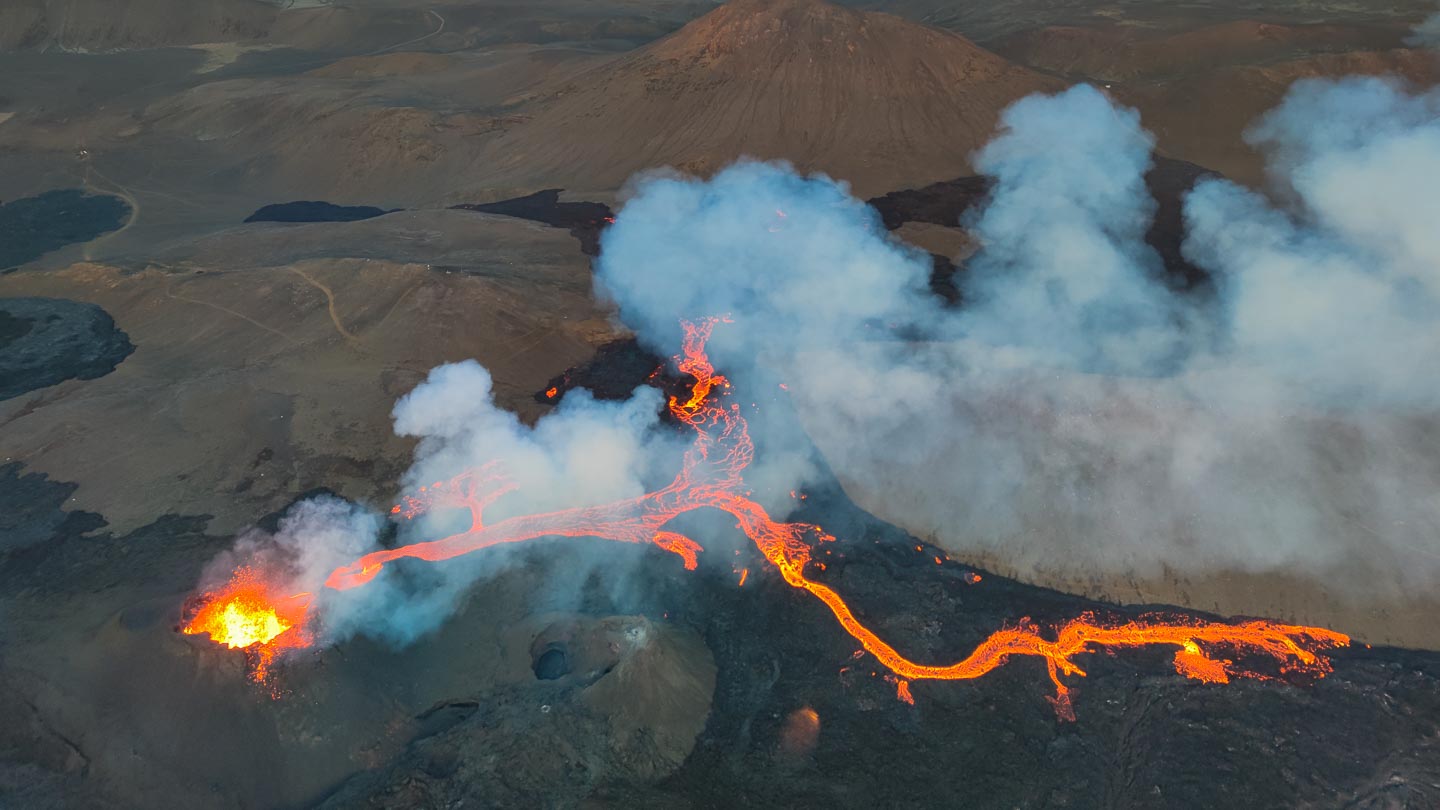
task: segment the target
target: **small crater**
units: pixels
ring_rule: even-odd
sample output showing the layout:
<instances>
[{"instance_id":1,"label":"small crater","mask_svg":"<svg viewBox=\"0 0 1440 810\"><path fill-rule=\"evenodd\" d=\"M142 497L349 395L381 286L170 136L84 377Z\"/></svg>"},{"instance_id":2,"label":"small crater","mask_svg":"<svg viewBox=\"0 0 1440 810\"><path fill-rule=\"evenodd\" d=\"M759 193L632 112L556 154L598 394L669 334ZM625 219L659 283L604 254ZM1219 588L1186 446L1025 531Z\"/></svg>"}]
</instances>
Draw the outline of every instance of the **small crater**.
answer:
<instances>
[{"instance_id":1,"label":"small crater","mask_svg":"<svg viewBox=\"0 0 1440 810\"><path fill-rule=\"evenodd\" d=\"M568 654L562 645L552 644L536 657L533 664L534 672L538 680L557 680L572 672Z\"/></svg>"}]
</instances>

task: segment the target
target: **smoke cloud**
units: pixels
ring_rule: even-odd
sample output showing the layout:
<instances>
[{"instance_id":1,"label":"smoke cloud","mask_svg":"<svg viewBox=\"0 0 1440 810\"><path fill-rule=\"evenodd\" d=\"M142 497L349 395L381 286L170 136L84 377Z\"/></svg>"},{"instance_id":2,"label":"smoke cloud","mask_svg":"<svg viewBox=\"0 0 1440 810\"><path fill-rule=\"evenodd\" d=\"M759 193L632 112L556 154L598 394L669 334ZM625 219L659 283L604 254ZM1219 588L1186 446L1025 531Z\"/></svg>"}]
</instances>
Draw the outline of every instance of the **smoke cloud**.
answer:
<instances>
[{"instance_id":1,"label":"smoke cloud","mask_svg":"<svg viewBox=\"0 0 1440 810\"><path fill-rule=\"evenodd\" d=\"M1178 329L1182 306L1155 280L1160 268L1159 255L1142 240L1156 209L1143 184L1154 140L1140 128L1137 112L1113 107L1098 91L1084 85L1061 96L1024 98L1004 112L1000 134L974 158L977 168L997 181L991 200L969 223L984 249L969 263L965 292L970 303L964 316L945 326L985 340L990 346L1009 353L1015 363L1146 374L1175 362L1182 347Z\"/></svg>"},{"instance_id":2,"label":"smoke cloud","mask_svg":"<svg viewBox=\"0 0 1440 810\"><path fill-rule=\"evenodd\" d=\"M657 347L670 342L676 313L732 311L740 323L725 332L727 369L757 363L789 382L806 429L860 503L962 554L990 556L1026 570L1086 575L1280 571L1323 579L1355 566L1381 575L1364 581L1368 597L1434 584L1440 559L1429 547L1440 522L1436 387L1424 364L1437 350L1437 188L1436 99L1383 80L1302 83L1249 137L1269 154L1283 206L1226 181L1206 181L1187 200L1187 254L1216 278L1213 296L1177 294L1159 279L1159 259L1141 238L1155 207L1143 184L1153 142L1137 117L1088 86L1019 102L1004 115L998 137L976 156L976 165L997 181L991 199L965 223L983 247L968 263L962 311L941 310L925 290L926 258L888 239L842 184L775 165L741 164L707 181L669 176L642 179L606 239L597 275L627 320Z\"/></svg>"},{"instance_id":3,"label":"smoke cloud","mask_svg":"<svg viewBox=\"0 0 1440 810\"><path fill-rule=\"evenodd\" d=\"M787 164L744 162L719 172L710 182L665 172L638 177L615 225L606 231L597 270L597 286L601 297L616 303L621 318L653 350L668 356L679 346L680 318L729 313L737 323L716 331L709 346L711 357L726 368L747 367L761 351L832 345L837 324L861 325L934 318L937 304L928 297L929 258L888 241L876 211L850 196L847 187L823 177L801 178ZM781 329L785 339L773 339Z\"/></svg>"}]
</instances>

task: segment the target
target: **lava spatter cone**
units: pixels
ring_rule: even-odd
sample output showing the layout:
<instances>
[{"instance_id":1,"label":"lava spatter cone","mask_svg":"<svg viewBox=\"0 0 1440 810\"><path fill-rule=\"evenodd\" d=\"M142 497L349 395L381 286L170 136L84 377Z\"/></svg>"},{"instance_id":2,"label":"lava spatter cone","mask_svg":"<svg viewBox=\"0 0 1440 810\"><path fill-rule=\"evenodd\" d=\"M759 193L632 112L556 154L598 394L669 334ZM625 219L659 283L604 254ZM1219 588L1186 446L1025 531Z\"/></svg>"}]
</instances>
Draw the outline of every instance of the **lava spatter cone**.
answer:
<instances>
[{"instance_id":1,"label":"lava spatter cone","mask_svg":"<svg viewBox=\"0 0 1440 810\"><path fill-rule=\"evenodd\" d=\"M187 635L207 634L212 641L232 649L254 650L255 664L251 676L261 682L268 677L270 666L282 650L309 646L312 640L304 627L312 594L298 593L287 596L278 596L257 569L247 566L237 570L228 582L202 596L198 608L181 629Z\"/></svg>"}]
</instances>

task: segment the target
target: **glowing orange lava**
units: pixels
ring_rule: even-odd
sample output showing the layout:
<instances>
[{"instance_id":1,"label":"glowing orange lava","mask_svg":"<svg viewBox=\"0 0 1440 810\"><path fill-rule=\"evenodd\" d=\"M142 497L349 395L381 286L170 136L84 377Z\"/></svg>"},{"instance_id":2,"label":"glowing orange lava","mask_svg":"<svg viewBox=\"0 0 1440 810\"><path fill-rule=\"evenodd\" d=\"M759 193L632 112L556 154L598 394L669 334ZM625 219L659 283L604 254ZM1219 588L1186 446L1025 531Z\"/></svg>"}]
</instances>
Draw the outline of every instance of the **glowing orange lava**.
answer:
<instances>
[{"instance_id":1,"label":"glowing orange lava","mask_svg":"<svg viewBox=\"0 0 1440 810\"><path fill-rule=\"evenodd\" d=\"M915 705L915 701L909 687L909 682L905 680L891 676L887 676L887 681L893 682L896 687L897 699L909 705Z\"/></svg>"},{"instance_id":2,"label":"glowing orange lava","mask_svg":"<svg viewBox=\"0 0 1440 810\"><path fill-rule=\"evenodd\" d=\"M309 640L303 629L291 632L298 625L303 625L312 594L302 593L278 598L252 568L241 568L222 589L204 594L199 610L181 630L187 635L206 634L216 643L235 649L255 648L256 664L251 673L255 680L262 681L267 677L269 666L281 649L308 646Z\"/></svg>"},{"instance_id":3,"label":"glowing orange lava","mask_svg":"<svg viewBox=\"0 0 1440 810\"><path fill-rule=\"evenodd\" d=\"M922 664L906 658L859 621L840 593L806 575L814 550L835 539L814 524L777 522L746 494L741 474L754 458L754 446L738 405L722 403L729 383L712 368L704 347L719 318L684 324L685 338L677 368L695 378L688 398L670 398L669 413L696 432L674 482L654 492L610 504L513 517L487 525L481 520L483 508L514 487L490 466L426 488L393 510L409 518L436 505L465 507L471 511L472 525L466 531L443 538L374 552L332 572L325 585L342 591L369 583L390 562L407 556L436 563L493 546L555 536L588 537L631 543L650 543L681 556L686 569L695 569L701 546L689 538L664 528L674 517L705 506L728 512L789 586L805 591L825 605L845 631L892 673L899 698L911 703L910 680L961 680L981 677L1020 655L1043 660L1055 689L1054 708L1061 718L1074 719L1069 689L1061 677L1085 675L1073 658L1101 647L1122 648L1164 644L1176 648L1176 672L1205 682L1226 683L1231 676L1265 678L1262 672L1236 668L1231 661L1213 658L1200 645L1274 659L1282 673L1323 677L1332 667L1321 651L1349 644L1348 636L1324 629L1259 621L1231 624L1153 614L1124 621L1105 621L1086 613L1046 633L1027 619L993 633L965 658L952 664ZM980 576L967 571L966 581L980 583Z\"/></svg>"}]
</instances>

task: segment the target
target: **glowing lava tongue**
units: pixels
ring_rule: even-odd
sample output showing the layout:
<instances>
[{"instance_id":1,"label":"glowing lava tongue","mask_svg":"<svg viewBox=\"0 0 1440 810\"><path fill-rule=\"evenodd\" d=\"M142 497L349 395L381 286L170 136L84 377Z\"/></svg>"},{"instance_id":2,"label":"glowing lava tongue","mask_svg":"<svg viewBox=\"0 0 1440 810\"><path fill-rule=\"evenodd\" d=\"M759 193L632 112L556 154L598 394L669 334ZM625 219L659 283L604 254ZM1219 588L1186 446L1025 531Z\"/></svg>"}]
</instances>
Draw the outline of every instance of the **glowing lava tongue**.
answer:
<instances>
[{"instance_id":1,"label":"glowing lava tongue","mask_svg":"<svg viewBox=\"0 0 1440 810\"><path fill-rule=\"evenodd\" d=\"M685 338L678 368L696 378L688 399L671 398L669 413L695 433L675 479L667 486L641 496L604 505L511 517L490 524L481 520L484 509L515 486L490 465L432 485L392 510L407 519L437 506L468 508L471 527L455 535L374 552L330 573L325 586L339 591L366 585L391 561L409 557L436 563L493 546L556 536L581 537L655 545L680 556L686 569L696 568L700 544L665 527L677 516L700 508L727 511L789 586L805 591L825 605L844 631L893 676L899 700L914 702L909 683L921 680L964 680L982 677L1015 657L1036 657L1044 663L1056 692L1051 701L1061 719L1074 719L1069 688L1061 676L1084 676L1074 657L1103 648L1128 648L1154 645L1176 647L1174 666L1179 675L1211 683L1227 683L1231 677L1268 678L1272 675L1211 656L1215 650L1235 651L1253 659L1270 658L1277 673L1319 678L1331 670L1321 651L1349 644L1348 636L1324 629L1259 621L1231 624L1155 614L1112 622L1085 613L1046 631L1024 618L1016 626L995 630L967 656L950 664L925 664L908 659L859 620L839 592L807 575L814 547L835 540L817 525L776 521L748 495L741 475L754 458L754 445L738 406L722 401L730 384L713 370L704 346L719 318L684 324ZM205 605L184 631L209 633L216 642L259 650L258 679L278 650L311 643L303 627L309 594L277 600L252 573L241 572L220 592L206 595Z\"/></svg>"}]
</instances>

